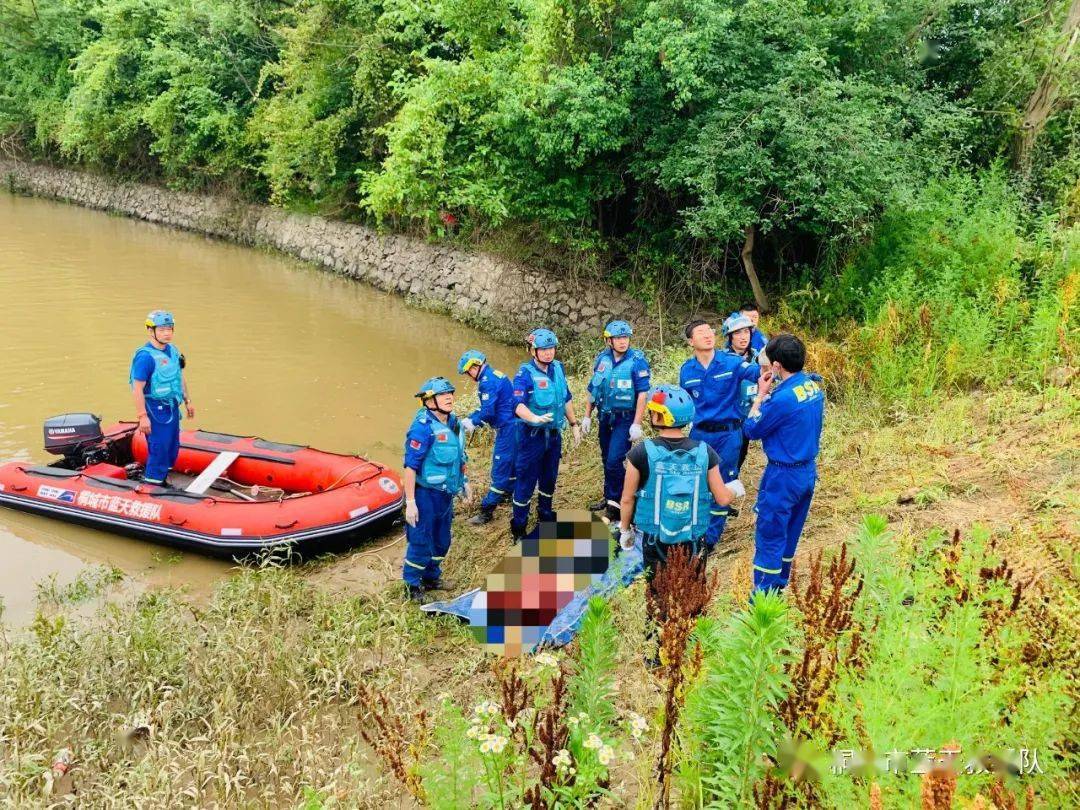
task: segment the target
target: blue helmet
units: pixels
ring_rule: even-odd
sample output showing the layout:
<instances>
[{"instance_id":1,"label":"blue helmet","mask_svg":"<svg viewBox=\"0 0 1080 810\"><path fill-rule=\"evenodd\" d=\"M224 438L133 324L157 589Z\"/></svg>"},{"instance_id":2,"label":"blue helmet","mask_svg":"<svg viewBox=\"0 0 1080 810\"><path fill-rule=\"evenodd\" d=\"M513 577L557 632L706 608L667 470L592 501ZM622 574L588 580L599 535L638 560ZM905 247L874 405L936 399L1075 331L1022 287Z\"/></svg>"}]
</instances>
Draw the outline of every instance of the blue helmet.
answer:
<instances>
[{"instance_id":1,"label":"blue helmet","mask_svg":"<svg viewBox=\"0 0 1080 810\"><path fill-rule=\"evenodd\" d=\"M651 388L647 395L646 406L649 411L659 415L659 423L664 427L682 428L694 420L696 409L692 399L688 392L678 386L666 384L661 384Z\"/></svg>"},{"instance_id":2,"label":"blue helmet","mask_svg":"<svg viewBox=\"0 0 1080 810\"><path fill-rule=\"evenodd\" d=\"M458 364L458 374L466 374L473 365L480 366L486 363L486 357L481 351L470 349L464 352L461 357Z\"/></svg>"},{"instance_id":3,"label":"blue helmet","mask_svg":"<svg viewBox=\"0 0 1080 810\"><path fill-rule=\"evenodd\" d=\"M175 323L172 313L164 310L156 310L149 312L144 323L147 328L168 327L174 327Z\"/></svg>"},{"instance_id":4,"label":"blue helmet","mask_svg":"<svg viewBox=\"0 0 1080 810\"><path fill-rule=\"evenodd\" d=\"M557 347L559 342L555 333L548 329L544 328L538 328L529 334L529 341L533 349L547 349Z\"/></svg>"},{"instance_id":5,"label":"blue helmet","mask_svg":"<svg viewBox=\"0 0 1080 810\"><path fill-rule=\"evenodd\" d=\"M747 328L754 329L753 321L747 316L739 312L733 312L723 323L723 334L726 338L739 329Z\"/></svg>"},{"instance_id":6,"label":"blue helmet","mask_svg":"<svg viewBox=\"0 0 1080 810\"><path fill-rule=\"evenodd\" d=\"M605 326L603 334L604 338L631 337L633 333L632 327L628 322L621 320L613 320Z\"/></svg>"},{"instance_id":7,"label":"blue helmet","mask_svg":"<svg viewBox=\"0 0 1080 810\"><path fill-rule=\"evenodd\" d=\"M423 401L439 394L448 393L453 393L455 389L452 383L444 377L439 376L430 378L422 383L420 390L414 395Z\"/></svg>"}]
</instances>

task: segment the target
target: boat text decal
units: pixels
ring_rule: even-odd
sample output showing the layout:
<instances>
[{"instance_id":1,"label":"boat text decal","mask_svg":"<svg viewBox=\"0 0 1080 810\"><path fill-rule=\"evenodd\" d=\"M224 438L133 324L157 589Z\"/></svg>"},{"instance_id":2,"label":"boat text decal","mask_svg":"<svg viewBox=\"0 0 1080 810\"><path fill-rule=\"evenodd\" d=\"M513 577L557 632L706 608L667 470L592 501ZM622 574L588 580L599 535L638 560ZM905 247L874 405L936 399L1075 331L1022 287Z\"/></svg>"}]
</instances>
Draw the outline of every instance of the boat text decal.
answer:
<instances>
[{"instance_id":1,"label":"boat text decal","mask_svg":"<svg viewBox=\"0 0 1080 810\"><path fill-rule=\"evenodd\" d=\"M77 505L112 513L150 520L160 520L162 506L158 504L149 503L105 494L92 492L84 490L78 493Z\"/></svg>"}]
</instances>

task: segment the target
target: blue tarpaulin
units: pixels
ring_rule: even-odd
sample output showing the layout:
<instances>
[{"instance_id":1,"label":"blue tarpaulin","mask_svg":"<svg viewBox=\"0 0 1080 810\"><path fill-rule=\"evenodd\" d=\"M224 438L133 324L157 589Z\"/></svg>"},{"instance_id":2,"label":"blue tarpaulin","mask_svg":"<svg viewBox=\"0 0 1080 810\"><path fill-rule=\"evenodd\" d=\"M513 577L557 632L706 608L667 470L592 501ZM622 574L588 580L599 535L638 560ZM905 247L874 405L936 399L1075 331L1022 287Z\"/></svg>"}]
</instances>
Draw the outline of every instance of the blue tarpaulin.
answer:
<instances>
[{"instance_id":1,"label":"blue tarpaulin","mask_svg":"<svg viewBox=\"0 0 1080 810\"><path fill-rule=\"evenodd\" d=\"M610 564L607 570L587 588L577 593L557 614L541 636L537 649L544 647L561 647L571 642L579 629L589 600L595 597L608 597L621 587L627 585L644 570L640 539L633 549L621 552ZM485 621L487 611L472 612L473 601L484 591L478 588L449 600L422 605L421 610L430 613L442 613L456 616L474 625L478 621Z\"/></svg>"}]
</instances>

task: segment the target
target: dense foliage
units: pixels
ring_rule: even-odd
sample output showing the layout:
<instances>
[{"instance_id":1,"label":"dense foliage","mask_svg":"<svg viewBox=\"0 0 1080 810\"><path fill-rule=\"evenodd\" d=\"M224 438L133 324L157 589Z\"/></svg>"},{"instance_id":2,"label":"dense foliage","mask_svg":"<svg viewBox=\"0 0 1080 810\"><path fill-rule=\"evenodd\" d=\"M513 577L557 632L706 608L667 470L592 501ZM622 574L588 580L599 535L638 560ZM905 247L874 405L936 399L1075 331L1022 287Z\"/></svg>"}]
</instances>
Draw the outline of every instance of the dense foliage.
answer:
<instances>
[{"instance_id":1,"label":"dense foliage","mask_svg":"<svg viewBox=\"0 0 1080 810\"><path fill-rule=\"evenodd\" d=\"M0 141L11 150L196 188L225 188L282 205L478 243L549 265L589 266L643 296L725 308L747 295L741 253L746 244L767 290L785 293L787 323L851 325L848 356L869 371L877 388L912 400L949 386L970 386L1015 377L1034 382L1075 359L1077 168L1077 62L1069 48L1080 21L1080 0L743 0L192 0L10 0L0 6Z\"/></svg>"}]
</instances>

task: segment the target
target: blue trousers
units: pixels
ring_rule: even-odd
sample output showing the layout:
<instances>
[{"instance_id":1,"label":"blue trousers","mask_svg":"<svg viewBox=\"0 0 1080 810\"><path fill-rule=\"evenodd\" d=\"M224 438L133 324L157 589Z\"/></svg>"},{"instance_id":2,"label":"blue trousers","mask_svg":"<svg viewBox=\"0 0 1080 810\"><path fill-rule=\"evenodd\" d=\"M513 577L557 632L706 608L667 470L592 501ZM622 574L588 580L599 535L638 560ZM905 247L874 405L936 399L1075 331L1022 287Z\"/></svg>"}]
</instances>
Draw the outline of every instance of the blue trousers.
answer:
<instances>
[{"instance_id":1,"label":"blue trousers","mask_svg":"<svg viewBox=\"0 0 1080 810\"><path fill-rule=\"evenodd\" d=\"M722 478L725 482L733 480L738 477L739 460L743 436L741 428L737 427L726 431L704 431L695 426L689 434L690 438L703 441L716 451L720 460L720 470ZM714 502L710 512L710 522L705 537L705 545L711 550L718 543L725 527L729 511L727 507L722 506Z\"/></svg>"},{"instance_id":2,"label":"blue trousers","mask_svg":"<svg viewBox=\"0 0 1080 810\"><path fill-rule=\"evenodd\" d=\"M516 480L515 465L519 435L520 422L512 421L496 431L491 463L491 484L480 505L481 509L492 510L501 502L512 496L514 484Z\"/></svg>"},{"instance_id":3,"label":"blue trousers","mask_svg":"<svg viewBox=\"0 0 1080 810\"><path fill-rule=\"evenodd\" d=\"M144 471L144 480L151 483L163 483L178 456L180 445L179 439L181 418L178 404L173 401L147 399L145 402L151 428L148 438L148 456Z\"/></svg>"},{"instance_id":4,"label":"blue trousers","mask_svg":"<svg viewBox=\"0 0 1080 810\"><path fill-rule=\"evenodd\" d=\"M753 574L755 590L784 589L788 583L791 566L810 507L817 479L816 467L812 463L802 467L790 467L769 463L762 477L755 508L757 514Z\"/></svg>"},{"instance_id":5,"label":"blue trousers","mask_svg":"<svg viewBox=\"0 0 1080 810\"><path fill-rule=\"evenodd\" d=\"M631 445L629 430L633 421L634 413L630 411L617 411L599 415L598 436L604 470L604 497L610 506L617 507L621 499L625 477L625 469L624 462Z\"/></svg>"},{"instance_id":6,"label":"blue trousers","mask_svg":"<svg viewBox=\"0 0 1080 810\"><path fill-rule=\"evenodd\" d=\"M555 514L552 504L562 450L561 432L555 429L532 427L522 424L520 430L516 466L517 479L515 483L511 524L522 530L527 526L532 495L535 489L539 488L537 508L538 516L541 521L554 520Z\"/></svg>"},{"instance_id":7,"label":"blue trousers","mask_svg":"<svg viewBox=\"0 0 1080 810\"><path fill-rule=\"evenodd\" d=\"M406 524L406 536L407 544L403 567L403 579L408 585L419 586L424 580L433 581L441 577L441 565L451 545L451 526L453 518L453 494L418 485L414 489L419 516L416 527Z\"/></svg>"}]
</instances>

